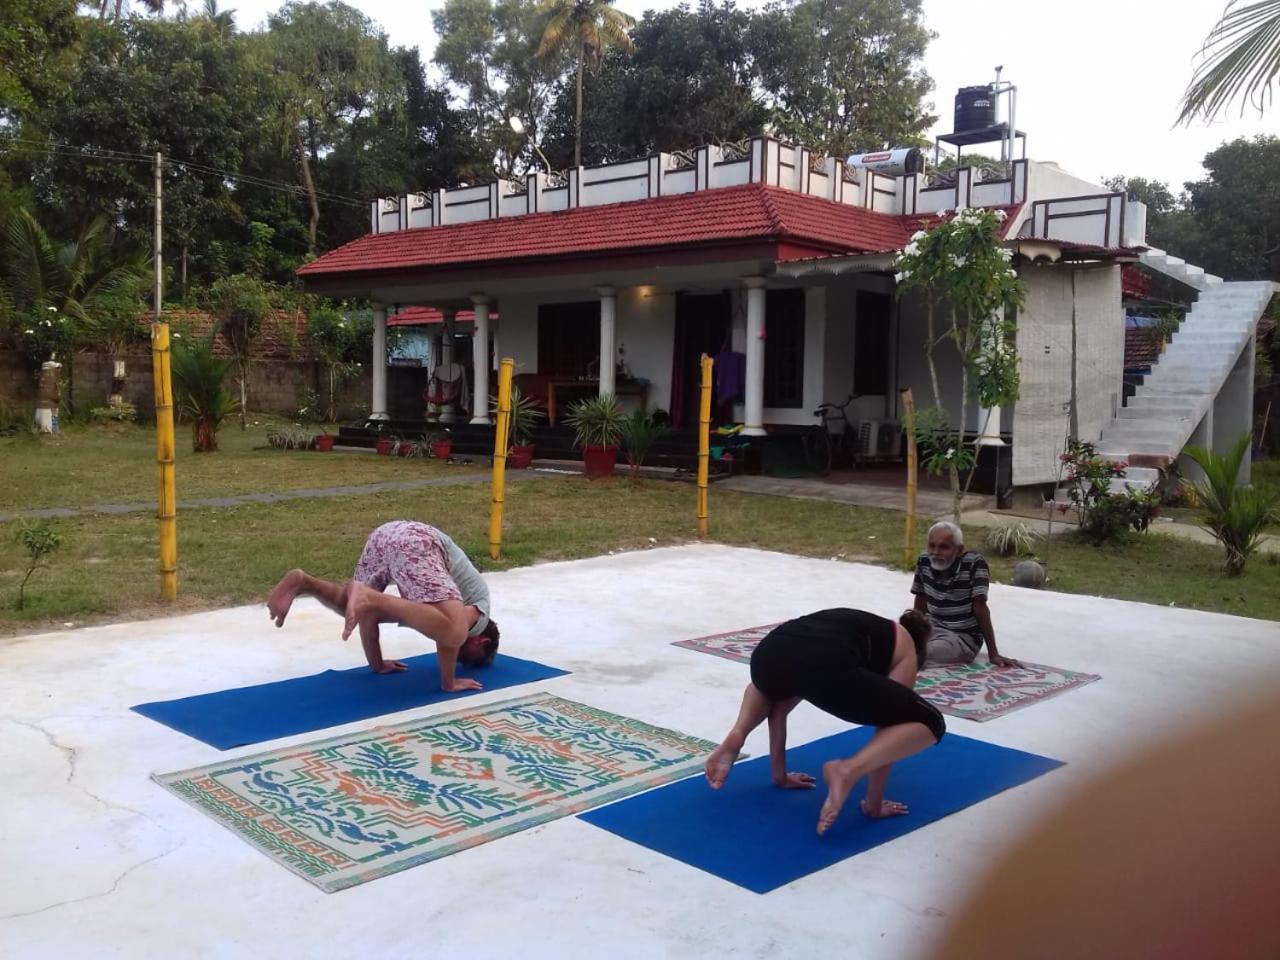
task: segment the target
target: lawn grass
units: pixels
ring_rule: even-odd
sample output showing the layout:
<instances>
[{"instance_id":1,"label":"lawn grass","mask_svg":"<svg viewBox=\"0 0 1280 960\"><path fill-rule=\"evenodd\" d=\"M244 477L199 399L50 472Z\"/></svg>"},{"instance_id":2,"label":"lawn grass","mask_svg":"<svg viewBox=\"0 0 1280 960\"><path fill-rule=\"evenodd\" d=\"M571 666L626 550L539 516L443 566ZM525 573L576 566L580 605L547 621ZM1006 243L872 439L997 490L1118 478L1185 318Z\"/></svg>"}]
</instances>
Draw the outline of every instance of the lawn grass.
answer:
<instances>
[{"instance_id":1,"label":"lawn grass","mask_svg":"<svg viewBox=\"0 0 1280 960\"><path fill-rule=\"evenodd\" d=\"M489 486L471 484L416 491L186 511L179 514L179 600L174 606L157 603L156 520L148 515L92 516L59 522L65 545L29 582L27 610L13 609L24 556L8 534L0 534L0 633L27 632L47 626L149 616L260 600L284 570L300 565L326 578L348 577L368 532L381 521L406 517L427 520L451 532L484 570L693 541L694 488L683 482L622 480L590 482L578 477L530 477L508 488L503 561L491 563L485 555ZM1270 556L1255 556L1239 579L1223 578L1218 548L1151 533L1115 547L1095 548L1069 537L1053 540L1050 556L1051 589L1226 612L1266 619L1280 619L1280 565ZM901 562L902 514L890 511L720 491L711 489L711 539L723 543L896 566ZM993 579L1008 582L1014 561L992 557ZM310 465L326 455L302 454ZM301 486L318 485L308 471ZM847 603L856 607L864 598L850 596Z\"/></svg>"},{"instance_id":2,"label":"lawn grass","mask_svg":"<svg viewBox=\"0 0 1280 960\"><path fill-rule=\"evenodd\" d=\"M154 428L133 425L71 426L58 435L37 438L29 434L0 439L0 514L29 509L147 501L155 498L157 476ZM178 503L185 500L305 488L364 484L480 470L484 468L448 465L427 459L379 457L367 453L287 451L266 448L266 433L281 426L280 420L257 416L257 423L242 431L237 422L229 422L218 434L220 450L212 454L193 454L188 429L179 425L176 436L175 465ZM320 434L320 425L309 428Z\"/></svg>"}]
</instances>

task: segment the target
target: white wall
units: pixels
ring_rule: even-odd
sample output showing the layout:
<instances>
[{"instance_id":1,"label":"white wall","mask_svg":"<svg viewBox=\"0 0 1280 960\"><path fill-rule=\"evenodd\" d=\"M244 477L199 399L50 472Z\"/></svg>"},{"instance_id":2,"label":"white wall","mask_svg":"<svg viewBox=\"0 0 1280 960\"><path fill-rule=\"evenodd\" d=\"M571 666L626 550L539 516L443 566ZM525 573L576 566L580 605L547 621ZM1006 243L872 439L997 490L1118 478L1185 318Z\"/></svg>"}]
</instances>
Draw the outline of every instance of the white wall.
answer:
<instances>
[{"instance_id":1,"label":"white wall","mask_svg":"<svg viewBox=\"0 0 1280 960\"><path fill-rule=\"evenodd\" d=\"M647 286L620 289L617 302L616 343L625 345L627 366L633 376L649 379L648 405L650 410L658 408L670 411L675 319L675 297L671 294L653 294Z\"/></svg>"},{"instance_id":2,"label":"white wall","mask_svg":"<svg viewBox=\"0 0 1280 960\"><path fill-rule=\"evenodd\" d=\"M499 317L497 328L498 342L503 355L497 359L512 358L515 362L514 374L537 373L537 302L531 298L511 297L501 299L497 306Z\"/></svg>"},{"instance_id":3,"label":"white wall","mask_svg":"<svg viewBox=\"0 0 1280 960\"><path fill-rule=\"evenodd\" d=\"M1028 174L1028 201L1064 197L1098 194L1110 192L1107 188L1100 184L1083 179L1067 172L1055 163L1042 161L1031 161Z\"/></svg>"},{"instance_id":4,"label":"white wall","mask_svg":"<svg viewBox=\"0 0 1280 960\"><path fill-rule=\"evenodd\" d=\"M918 410L936 405L925 348L929 336L925 300L915 291L902 300L899 312L899 327L896 338L897 352L898 390L912 388L915 405ZM949 410L954 428L960 402L961 370L958 354L949 340L935 346L934 354L944 409ZM935 338L941 335L949 324L949 309L942 305L935 308ZM980 428L975 405L971 402L968 406L964 429L972 431Z\"/></svg>"},{"instance_id":5,"label":"white wall","mask_svg":"<svg viewBox=\"0 0 1280 960\"><path fill-rule=\"evenodd\" d=\"M1021 386L1013 438L1013 484L1020 485L1054 482L1059 478L1059 460L1068 430L1072 387L1072 333L1074 308L1077 435L1082 441L1095 442L1119 405L1122 379L1124 335L1119 266L1110 265L1101 267L1031 266L1020 271L1027 286L1026 302L1017 319L1017 341Z\"/></svg>"},{"instance_id":6,"label":"white wall","mask_svg":"<svg viewBox=\"0 0 1280 960\"><path fill-rule=\"evenodd\" d=\"M1112 421L1121 405L1123 373L1124 319L1121 288L1120 265L1112 265L1078 268L1075 273L1077 341L1077 402L1080 439L1095 443L1104 427Z\"/></svg>"}]
</instances>

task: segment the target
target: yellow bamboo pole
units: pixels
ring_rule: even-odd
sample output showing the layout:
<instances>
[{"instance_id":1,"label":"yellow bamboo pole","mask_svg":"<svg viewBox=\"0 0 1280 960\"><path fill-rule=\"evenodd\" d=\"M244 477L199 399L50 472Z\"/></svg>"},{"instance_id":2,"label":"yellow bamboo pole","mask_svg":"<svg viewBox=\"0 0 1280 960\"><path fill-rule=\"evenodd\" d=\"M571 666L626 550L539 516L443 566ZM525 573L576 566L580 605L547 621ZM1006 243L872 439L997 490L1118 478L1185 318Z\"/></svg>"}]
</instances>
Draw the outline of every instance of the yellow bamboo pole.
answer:
<instances>
[{"instance_id":1,"label":"yellow bamboo pole","mask_svg":"<svg viewBox=\"0 0 1280 960\"><path fill-rule=\"evenodd\" d=\"M915 436L915 415L913 395L910 387L902 390L902 398L907 438L907 505L905 525L904 558L904 568L914 568L915 556L914 542L917 508L917 450Z\"/></svg>"},{"instance_id":2,"label":"yellow bamboo pole","mask_svg":"<svg viewBox=\"0 0 1280 960\"><path fill-rule=\"evenodd\" d=\"M175 494L174 459L175 444L170 354L170 336L168 324L158 320L152 326L152 351L155 406L158 477L158 511L160 543L161 598L172 601L177 595L176 499Z\"/></svg>"},{"instance_id":3,"label":"yellow bamboo pole","mask_svg":"<svg viewBox=\"0 0 1280 960\"><path fill-rule=\"evenodd\" d=\"M697 515L698 537L705 538L708 534L708 491L710 446L709 442L713 361L708 355L703 354L701 360L701 383L697 485Z\"/></svg>"},{"instance_id":4,"label":"yellow bamboo pole","mask_svg":"<svg viewBox=\"0 0 1280 960\"><path fill-rule=\"evenodd\" d=\"M514 361L510 358L503 358L500 365L493 470L491 512L489 528L489 553L491 560L501 559L501 545L505 498L505 473L509 444L509 432L511 408L511 392Z\"/></svg>"}]
</instances>

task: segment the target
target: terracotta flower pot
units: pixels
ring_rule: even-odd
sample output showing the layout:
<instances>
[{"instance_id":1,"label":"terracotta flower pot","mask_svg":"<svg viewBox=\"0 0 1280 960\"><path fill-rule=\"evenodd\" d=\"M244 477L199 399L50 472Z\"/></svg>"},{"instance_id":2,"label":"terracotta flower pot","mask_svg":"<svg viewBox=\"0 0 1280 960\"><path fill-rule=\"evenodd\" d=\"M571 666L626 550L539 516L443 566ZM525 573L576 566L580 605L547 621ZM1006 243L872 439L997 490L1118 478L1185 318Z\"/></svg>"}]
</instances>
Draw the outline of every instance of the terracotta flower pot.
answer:
<instances>
[{"instance_id":1,"label":"terracotta flower pot","mask_svg":"<svg viewBox=\"0 0 1280 960\"><path fill-rule=\"evenodd\" d=\"M531 444L529 445L517 445L511 447L508 457L507 462L510 467L517 469L526 469L530 467L535 451L535 446Z\"/></svg>"},{"instance_id":2,"label":"terracotta flower pot","mask_svg":"<svg viewBox=\"0 0 1280 960\"><path fill-rule=\"evenodd\" d=\"M447 459L451 456L452 446L452 438L447 438L440 440L433 440L431 444L432 457L439 459Z\"/></svg>"},{"instance_id":3,"label":"terracotta flower pot","mask_svg":"<svg viewBox=\"0 0 1280 960\"><path fill-rule=\"evenodd\" d=\"M398 455L402 457L408 457L412 455L413 451L413 446L407 443L402 443L398 450Z\"/></svg>"},{"instance_id":4,"label":"terracotta flower pot","mask_svg":"<svg viewBox=\"0 0 1280 960\"><path fill-rule=\"evenodd\" d=\"M314 449L323 452L329 452L333 450L334 442L334 436L326 434L324 435L319 435L314 438Z\"/></svg>"},{"instance_id":5,"label":"terracotta flower pot","mask_svg":"<svg viewBox=\"0 0 1280 960\"><path fill-rule=\"evenodd\" d=\"M584 448L584 472L587 477L604 477L613 475L616 464L618 450L618 446L593 446L589 445Z\"/></svg>"},{"instance_id":6,"label":"terracotta flower pot","mask_svg":"<svg viewBox=\"0 0 1280 960\"><path fill-rule=\"evenodd\" d=\"M378 455L385 456L390 456L394 445L393 440L386 438L381 438L376 441L376 451Z\"/></svg>"}]
</instances>

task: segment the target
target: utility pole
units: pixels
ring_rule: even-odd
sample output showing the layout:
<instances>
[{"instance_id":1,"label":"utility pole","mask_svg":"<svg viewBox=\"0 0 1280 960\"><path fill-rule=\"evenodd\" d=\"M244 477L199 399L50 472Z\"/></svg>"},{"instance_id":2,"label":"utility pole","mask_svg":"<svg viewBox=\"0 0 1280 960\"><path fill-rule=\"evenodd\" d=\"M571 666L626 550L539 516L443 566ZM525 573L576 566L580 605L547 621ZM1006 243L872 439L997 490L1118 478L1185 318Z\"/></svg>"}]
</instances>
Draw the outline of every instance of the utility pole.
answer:
<instances>
[{"instance_id":1,"label":"utility pole","mask_svg":"<svg viewBox=\"0 0 1280 960\"><path fill-rule=\"evenodd\" d=\"M162 154L158 151L155 155L154 184L154 312L152 328L153 372L157 438L158 491L158 511L160 543L161 598L167 600L175 600L177 591L176 507L174 479L174 455L175 451L169 327L162 317L163 286L162 249Z\"/></svg>"}]
</instances>

